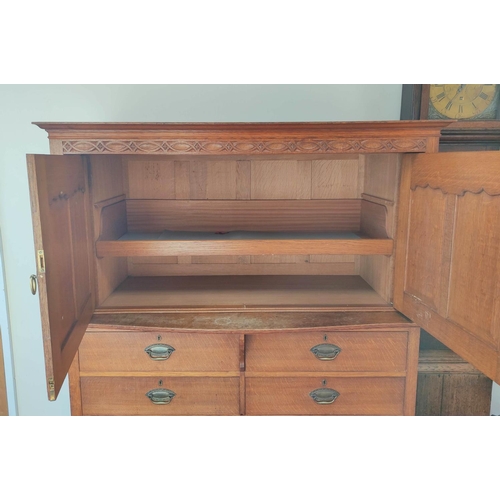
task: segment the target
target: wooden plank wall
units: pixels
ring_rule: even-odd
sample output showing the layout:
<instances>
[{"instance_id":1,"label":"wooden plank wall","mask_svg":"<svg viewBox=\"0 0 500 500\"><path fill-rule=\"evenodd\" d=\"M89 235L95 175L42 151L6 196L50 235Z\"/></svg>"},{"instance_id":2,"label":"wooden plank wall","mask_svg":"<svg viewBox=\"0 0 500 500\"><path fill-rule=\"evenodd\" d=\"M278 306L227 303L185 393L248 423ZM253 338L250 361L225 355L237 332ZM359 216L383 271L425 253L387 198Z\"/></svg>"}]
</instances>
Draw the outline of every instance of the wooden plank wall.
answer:
<instances>
[{"instance_id":1,"label":"wooden plank wall","mask_svg":"<svg viewBox=\"0 0 500 500\"><path fill-rule=\"evenodd\" d=\"M262 159L222 160L210 159L204 160L166 159L155 156L124 156L122 161L127 171L127 199L206 200L317 200L361 198L364 183L363 164L358 161L358 155L338 155L333 159ZM278 256L244 256L227 256L143 258L136 257L127 259L129 275L188 275L213 274L358 274L359 256L292 255Z\"/></svg>"}]
</instances>

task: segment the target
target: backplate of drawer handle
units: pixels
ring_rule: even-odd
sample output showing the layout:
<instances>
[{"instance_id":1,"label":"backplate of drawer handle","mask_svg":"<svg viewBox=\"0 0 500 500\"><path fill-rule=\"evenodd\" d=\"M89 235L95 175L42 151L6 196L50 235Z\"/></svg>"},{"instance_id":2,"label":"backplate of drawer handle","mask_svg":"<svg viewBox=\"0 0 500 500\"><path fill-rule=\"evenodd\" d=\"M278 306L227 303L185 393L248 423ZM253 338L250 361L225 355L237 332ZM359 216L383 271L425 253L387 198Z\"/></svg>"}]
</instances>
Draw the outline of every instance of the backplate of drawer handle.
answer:
<instances>
[{"instance_id":1,"label":"backplate of drawer handle","mask_svg":"<svg viewBox=\"0 0 500 500\"><path fill-rule=\"evenodd\" d=\"M324 387L326 388L320 388L312 391L309 395L316 403L322 405L331 404L337 399L340 394L339 392L333 389Z\"/></svg>"},{"instance_id":2,"label":"backplate of drawer handle","mask_svg":"<svg viewBox=\"0 0 500 500\"><path fill-rule=\"evenodd\" d=\"M155 360L159 360L159 361L168 359L175 350L176 349L167 344L157 343L158 344L153 344L145 348L145 352L149 355L151 359Z\"/></svg>"},{"instance_id":3,"label":"backplate of drawer handle","mask_svg":"<svg viewBox=\"0 0 500 500\"><path fill-rule=\"evenodd\" d=\"M325 360L323 361L334 360L338 356L341 351L341 348L333 344L323 343L312 347L310 350L319 360Z\"/></svg>"},{"instance_id":4,"label":"backplate of drawer handle","mask_svg":"<svg viewBox=\"0 0 500 500\"><path fill-rule=\"evenodd\" d=\"M161 405L165 405L170 403L176 394L176 393L168 389L159 388L161 389L154 389L149 391L146 395L152 402L154 404Z\"/></svg>"}]
</instances>

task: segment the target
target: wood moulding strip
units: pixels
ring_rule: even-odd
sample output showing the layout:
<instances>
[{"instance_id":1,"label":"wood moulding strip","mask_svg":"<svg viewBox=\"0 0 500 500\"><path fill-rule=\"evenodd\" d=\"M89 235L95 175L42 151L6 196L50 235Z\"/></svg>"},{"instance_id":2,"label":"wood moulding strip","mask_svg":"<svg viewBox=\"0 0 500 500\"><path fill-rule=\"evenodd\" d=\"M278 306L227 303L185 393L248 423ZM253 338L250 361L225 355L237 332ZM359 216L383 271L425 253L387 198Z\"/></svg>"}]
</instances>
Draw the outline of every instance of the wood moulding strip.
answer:
<instances>
[{"instance_id":1,"label":"wood moulding strip","mask_svg":"<svg viewBox=\"0 0 500 500\"><path fill-rule=\"evenodd\" d=\"M387 378L385 377L399 378L406 377L406 372L338 372L325 370L324 372L300 372L296 371L286 372L256 372L248 371L244 374L248 378L274 378L307 377L318 378L323 376L329 379L334 378L363 378L367 377L374 378L380 377Z\"/></svg>"},{"instance_id":2,"label":"wood moulding strip","mask_svg":"<svg viewBox=\"0 0 500 500\"><path fill-rule=\"evenodd\" d=\"M424 122L413 120L409 121L363 122L269 123L57 123L35 123L41 128L47 131L51 142L60 139L62 154L136 154L140 153L155 154L213 155L223 156L248 154L257 155L289 155L323 153L365 153L424 152L437 142L442 128L449 125L452 121L438 121Z\"/></svg>"},{"instance_id":3,"label":"wood moulding strip","mask_svg":"<svg viewBox=\"0 0 500 500\"><path fill-rule=\"evenodd\" d=\"M239 371L223 372L181 372L159 371L148 371L150 372L138 371L115 372L107 371L96 371L94 372L87 371L83 372L80 372L80 377L163 377L207 377L211 378L232 377L232 378L241 376Z\"/></svg>"}]
</instances>

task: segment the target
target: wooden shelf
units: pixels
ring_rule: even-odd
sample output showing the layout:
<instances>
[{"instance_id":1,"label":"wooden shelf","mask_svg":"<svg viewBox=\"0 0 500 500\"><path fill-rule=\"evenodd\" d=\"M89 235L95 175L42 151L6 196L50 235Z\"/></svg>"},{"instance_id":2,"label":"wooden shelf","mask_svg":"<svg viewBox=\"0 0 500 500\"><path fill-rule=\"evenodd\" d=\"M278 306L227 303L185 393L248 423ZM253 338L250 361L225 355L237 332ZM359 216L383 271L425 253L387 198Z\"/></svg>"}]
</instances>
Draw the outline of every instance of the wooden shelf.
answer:
<instances>
[{"instance_id":1,"label":"wooden shelf","mask_svg":"<svg viewBox=\"0 0 500 500\"><path fill-rule=\"evenodd\" d=\"M342 309L369 307L379 310L393 310L360 276L172 276L170 277L129 277L100 305L99 310L116 311L127 310L127 312L154 310L210 310L261 309L272 310L292 308L337 310Z\"/></svg>"},{"instance_id":2,"label":"wooden shelf","mask_svg":"<svg viewBox=\"0 0 500 500\"><path fill-rule=\"evenodd\" d=\"M171 256L244 255L289 255L312 254L337 255L391 255L393 250L393 240L386 238L371 238L361 233L333 233L323 232L319 233L297 232L261 232L239 231L223 234L177 231L165 231L161 233L127 233L118 239L98 241L96 247L98 257L118 257L147 256L152 257Z\"/></svg>"}]
</instances>

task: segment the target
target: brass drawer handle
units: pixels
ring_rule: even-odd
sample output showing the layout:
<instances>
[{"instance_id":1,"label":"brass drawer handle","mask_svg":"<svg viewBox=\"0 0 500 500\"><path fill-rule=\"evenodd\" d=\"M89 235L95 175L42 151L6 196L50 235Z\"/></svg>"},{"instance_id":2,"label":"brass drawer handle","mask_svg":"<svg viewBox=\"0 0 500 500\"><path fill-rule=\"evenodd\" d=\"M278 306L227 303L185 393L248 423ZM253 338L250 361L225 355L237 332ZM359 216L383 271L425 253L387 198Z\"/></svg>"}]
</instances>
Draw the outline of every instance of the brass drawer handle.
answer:
<instances>
[{"instance_id":1,"label":"brass drawer handle","mask_svg":"<svg viewBox=\"0 0 500 500\"><path fill-rule=\"evenodd\" d=\"M323 343L325 344L319 344L311 348L310 351L320 360L334 360L338 356L341 351L341 348L333 344Z\"/></svg>"},{"instance_id":2,"label":"brass drawer handle","mask_svg":"<svg viewBox=\"0 0 500 500\"><path fill-rule=\"evenodd\" d=\"M175 350L171 345L165 344L157 343L159 344L153 344L145 348L145 352L149 355L151 359L156 360L164 360L168 359Z\"/></svg>"},{"instance_id":3,"label":"brass drawer handle","mask_svg":"<svg viewBox=\"0 0 500 500\"><path fill-rule=\"evenodd\" d=\"M332 404L338 397L341 394L335 390L328 388L320 388L311 392L309 395L316 403L321 405Z\"/></svg>"},{"instance_id":4,"label":"brass drawer handle","mask_svg":"<svg viewBox=\"0 0 500 500\"><path fill-rule=\"evenodd\" d=\"M149 391L146 395L152 402L154 404L161 405L165 405L170 403L176 394L172 391L167 389L160 388L162 389L154 389Z\"/></svg>"}]
</instances>

